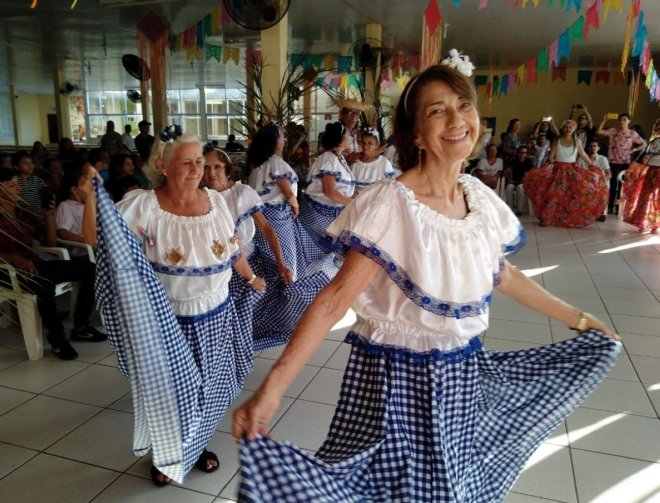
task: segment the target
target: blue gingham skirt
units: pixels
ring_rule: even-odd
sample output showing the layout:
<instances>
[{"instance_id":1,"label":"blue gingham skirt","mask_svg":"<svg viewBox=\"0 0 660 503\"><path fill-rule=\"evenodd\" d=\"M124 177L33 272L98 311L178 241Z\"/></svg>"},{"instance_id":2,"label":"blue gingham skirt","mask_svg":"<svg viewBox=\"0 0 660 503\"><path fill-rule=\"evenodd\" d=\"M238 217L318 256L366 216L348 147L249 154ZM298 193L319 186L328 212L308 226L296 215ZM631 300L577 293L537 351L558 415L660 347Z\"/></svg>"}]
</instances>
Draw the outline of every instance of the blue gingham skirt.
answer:
<instances>
[{"instance_id":1,"label":"blue gingham skirt","mask_svg":"<svg viewBox=\"0 0 660 503\"><path fill-rule=\"evenodd\" d=\"M342 211L345 207L334 207L322 204L315 201L307 196L301 197L299 218L304 228L314 240L315 243L326 253L335 253L335 247L332 239L325 233L328 227Z\"/></svg>"},{"instance_id":2,"label":"blue gingham skirt","mask_svg":"<svg viewBox=\"0 0 660 503\"><path fill-rule=\"evenodd\" d=\"M327 439L315 457L285 441L279 442L261 437L254 441L241 441L241 482L239 500L250 502L468 502L495 502L503 499L538 446L595 388L615 363L621 345L594 330L572 339L544 347L508 352L484 351L477 337L464 348L450 352L433 351L421 354L404 349L372 345L350 332L347 339L353 347L342 385L340 398Z\"/></svg>"},{"instance_id":3,"label":"blue gingham skirt","mask_svg":"<svg viewBox=\"0 0 660 503\"><path fill-rule=\"evenodd\" d=\"M317 241L308 232L301 223L302 211L298 218L293 218L290 205L286 203L272 205L266 205L263 213L266 219L276 232L282 251L285 264L292 272L296 280L302 279L315 273L322 269L332 278L337 271L337 267L332 267L332 262L326 249L318 245ZM254 242L261 257L262 266L267 276L277 275L277 268L275 258L264 236L257 227L254 238Z\"/></svg>"}]
</instances>

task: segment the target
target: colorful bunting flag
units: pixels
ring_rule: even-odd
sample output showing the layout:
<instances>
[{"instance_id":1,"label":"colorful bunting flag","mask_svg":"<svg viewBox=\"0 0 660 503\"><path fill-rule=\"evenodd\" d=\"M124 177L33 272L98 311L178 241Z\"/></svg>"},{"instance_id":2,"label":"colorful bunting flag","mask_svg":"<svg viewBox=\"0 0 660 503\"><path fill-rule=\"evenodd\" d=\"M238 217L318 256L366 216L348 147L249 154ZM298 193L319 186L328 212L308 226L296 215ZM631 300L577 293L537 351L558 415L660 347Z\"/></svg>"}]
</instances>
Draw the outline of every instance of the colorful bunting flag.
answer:
<instances>
[{"instance_id":1,"label":"colorful bunting flag","mask_svg":"<svg viewBox=\"0 0 660 503\"><path fill-rule=\"evenodd\" d=\"M475 75L474 84L477 89L481 86L485 86L488 82L488 76L486 75Z\"/></svg>"},{"instance_id":2,"label":"colorful bunting flag","mask_svg":"<svg viewBox=\"0 0 660 503\"><path fill-rule=\"evenodd\" d=\"M590 85L592 79L593 71L589 70L578 70L577 75L577 84L586 83L584 84Z\"/></svg>"},{"instance_id":3,"label":"colorful bunting flag","mask_svg":"<svg viewBox=\"0 0 660 503\"><path fill-rule=\"evenodd\" d=\"M548 55L549 49L545 48L538 52L536 57L537 67L537 71L549 71L548 59Z\"/></svg>"},{"instance_id":4,"label":"colorful bunting flag","mask_svg":"<svg viewBox=\"0 0 660 503\"><path fill-rule=\"evenodd\" d=\"M565 81L566 79L566 68L564 67L553 67L551 80L554 81L559 79Z\"/></svg>"},{"instance_id":5,"label":"colorful bunting flag","mask_svg":"<svg viewBox=\"0 0 660 503\"><path fill-rule=\"evenodd\" d=\"M220 62L222 51L222 47L218 46L206 45L205 57L205 61L209 61L211 58L216 59L216 60L219 64Z\"/></svg>"},{"instance_id":6,"label":"colorful bunting flag","mask_svg":"<svg viewBox=\"0 0 660 503\"><path fill-rule=\"evenodd\" d=\"M436 0L430 0L424 12L424 18L422 36L421 67L424 69L433 64L437 63L440 60L442 36L442 26L441 28L442 17Z\"/></svg>"},{"instance_id":7,"label":"colorful bunting flag","mask_svg":"<svg viewBox=\"0 0 660 503\"><path fill-rule=\"evenodd\" d=\"M534 56L527 62L527 72L525 76L525 82L529 85L533 83L538 83L537 72L537 67L536 56Z\"/></svg>"},{"instance_id":8,"label":"colorful bunting flag","mask_svg":"<svg viewBox=\"0 0 660 503\"><path fill-rule=\"evenodd\" d=\"M596 71L595 74L595 83L603 82L605 84L609 84L610 78L610 72L608 71Z\"/></svg>"},{"instance_id":9,"label":"colorful bunting flag","mask_svg":"<svg viewBox=\"0 0 660 503\"><path fill-rule=\"evenodd\" d=\"M567 28L560 36L558 40L557 53L557 62L561 63L562 59L570 60L570 53L571 47L569 30Z\"/></svg>"}]
</instances>

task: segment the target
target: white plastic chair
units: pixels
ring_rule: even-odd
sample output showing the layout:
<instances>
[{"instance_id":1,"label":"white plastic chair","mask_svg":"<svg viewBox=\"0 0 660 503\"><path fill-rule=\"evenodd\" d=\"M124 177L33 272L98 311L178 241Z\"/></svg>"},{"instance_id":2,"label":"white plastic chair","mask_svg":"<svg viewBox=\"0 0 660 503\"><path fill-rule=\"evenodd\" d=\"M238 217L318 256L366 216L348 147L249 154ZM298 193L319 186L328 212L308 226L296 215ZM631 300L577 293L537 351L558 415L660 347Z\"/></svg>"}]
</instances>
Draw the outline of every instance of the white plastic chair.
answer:
<instances>
[{"instance_id":1,"label":"white plastic chair","mask_svg":"<svg viewBox=\"0 0 660 503\"><path fill-rule=\"evenodd\" d=\"M41 317L37 308L37 296L22 290L19 280L17 271L12 265L2 262L0 267L6 271L9 277L9 284L0 284L0 303L14 303L17 308L20 324L28 355L30 360L37 360L43 358L43 331ZM67 249L59 247L52 247L34 246L35 251L51 254L62 260L71 260ZM56 284L55 297L70 292L74 293L74 284L68 281ZM3 310L4 315L0 315L6 320L6 309Z\"/></svg>"}]
</instances>

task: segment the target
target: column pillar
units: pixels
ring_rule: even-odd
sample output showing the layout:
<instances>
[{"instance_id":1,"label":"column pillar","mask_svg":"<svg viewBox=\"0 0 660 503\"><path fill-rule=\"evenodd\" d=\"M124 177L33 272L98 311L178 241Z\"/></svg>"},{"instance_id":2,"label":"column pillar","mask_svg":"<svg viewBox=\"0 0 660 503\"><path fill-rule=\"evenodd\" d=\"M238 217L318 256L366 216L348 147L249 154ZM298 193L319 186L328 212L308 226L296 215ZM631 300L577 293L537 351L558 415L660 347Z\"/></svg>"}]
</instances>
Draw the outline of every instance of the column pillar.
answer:
<instances>
[{"instance_id":1,"label":"column pillar","mask_svg":"<svg viewBox=\"0 0 660 503\"><path fill-rule=\"evenodd\" d=\"M57 117L58 135L59 138L67 137L71 137L71 129L69 111L68 96L61 93L60 90L63 86L65 81L62 70L56 69L53 74L55 105Z\"/></svg>"},{"instance_id":2,"label":"column pillar","mask_svg":"<svg viewBox=\"0 0 660 503\"><path fill-rule=\"evenodd\" d=\"M279 95L287 65L288 31L288 13L273 27L261 31L261 51L264 64L262 74L262 98L264 102L264 106L271 120L278 120L277 109L279 105Z\"/></svg>"},{"instance_id":3,"label":"column pillar","mask_svg":"<svg viewBox=\"0 0 660 503\"><path fill-rule=\"evenodd\" d=\"M155 56L161 59L157 65L151 64L151 85L153 120L152 119L154 135L156 136L161 133L164 128L168 125L166 89L166 60L165 56ZM154 50L152 46L152 54L151 61L154 62Z\"/></svg>"},{"instance_id":4,"label":"column pillar","mask_svg":"<svg viewBox=\"0 0 660 503\"><path fill-rule=\"evenodd\" d=\"M373 105L375 111L377 108L376 103L379 98L379 93L380 89L377 89L379 77L381 72L380 56L379 54L377 63L374 67L366 69L365 76L365 95L364 100L365 104ZM382 25L375 23L368 23L366 26L366 38L382 41ZM367 112L367 118L370 123L374 122L376 118L376 114L373 112Z\"/></svg>"},{"instance_id":5,"label":"column pillar","mask_svg":"<svg viewBox=\"0 0 660 503\"><path fill-rule=\"evenodd\" d=\"M12 115L12 120L14 140L14 145L18 146L19 144L18 119L18 115L16 109L16 99L15 88L13 84L9 84L9 93L10 103Z\"/></svg>"}]
</instances>

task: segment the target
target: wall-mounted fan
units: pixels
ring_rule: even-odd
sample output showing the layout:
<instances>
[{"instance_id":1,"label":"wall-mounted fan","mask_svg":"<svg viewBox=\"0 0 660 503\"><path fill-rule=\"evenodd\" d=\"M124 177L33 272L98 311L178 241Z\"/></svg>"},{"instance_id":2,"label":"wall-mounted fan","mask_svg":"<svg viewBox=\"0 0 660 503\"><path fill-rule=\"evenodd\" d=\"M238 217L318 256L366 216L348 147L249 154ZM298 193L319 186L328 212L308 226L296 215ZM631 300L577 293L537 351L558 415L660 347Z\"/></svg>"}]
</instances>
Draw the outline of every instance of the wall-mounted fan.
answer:
<instances>
[{"instance_id":1,"label":"wall-mounted fan","mask_svg":"<svg viewBox=\"0 0 660 503\"><path fill-rule=\"evenodd\" d=\"M58 92L63 95L68 95L75 91L80 89L79 86L73 84L69 82L65 82Z\"/></svg>"},{"instance_id":2,"label":"wall-mounted fan","mask_svg":"<svg viewBox=\"0 0 660 503\"><path fill-rule=\"evenodd\" d=\"M126 91L126 95L128 100L134 103L140 103L141 101L141 96L140 92L137 91L132 89L130 89Z\"/></svg>"},{"instance_id":3,"label":"wall-mounted fan","mask_svg":"<svg viewBox=\"0 0 660 503\"><path fill-rule=\"evenodd\" d=\"M144 81L150 79L150 70L146 62L138 56L133 54L126 54L122 56L122 64L126 71L133 77L140 81Z\"/></svg>"},{"instance_id":4,"label":"wall-mounted fan","mask_svg":"<svg viewBox=\"0 0 660 503\"><path fill-rule=\"evenodd\" d=\"M223 7L230 17L239 25L250 30L263 30L271 27L275 25L281 20L288 10L290 4L290 0L223 0Z\"/></svg>"},{"instance_id":5,"label":"wall-mounted fan","mask_svg":"<svg viewBox=\"0 0 660 503\"><path fill-rule=\"evenodd\" d=\"M381 69L389 67L393 60L395 53L393 48L384 47L380 40L372 38L364 38L357 41L353 44L352 51L355 57L356 64L359 65L360 70L364 71L367 69L374 68L380 63Z\"/></svg>"}]
</instances>

